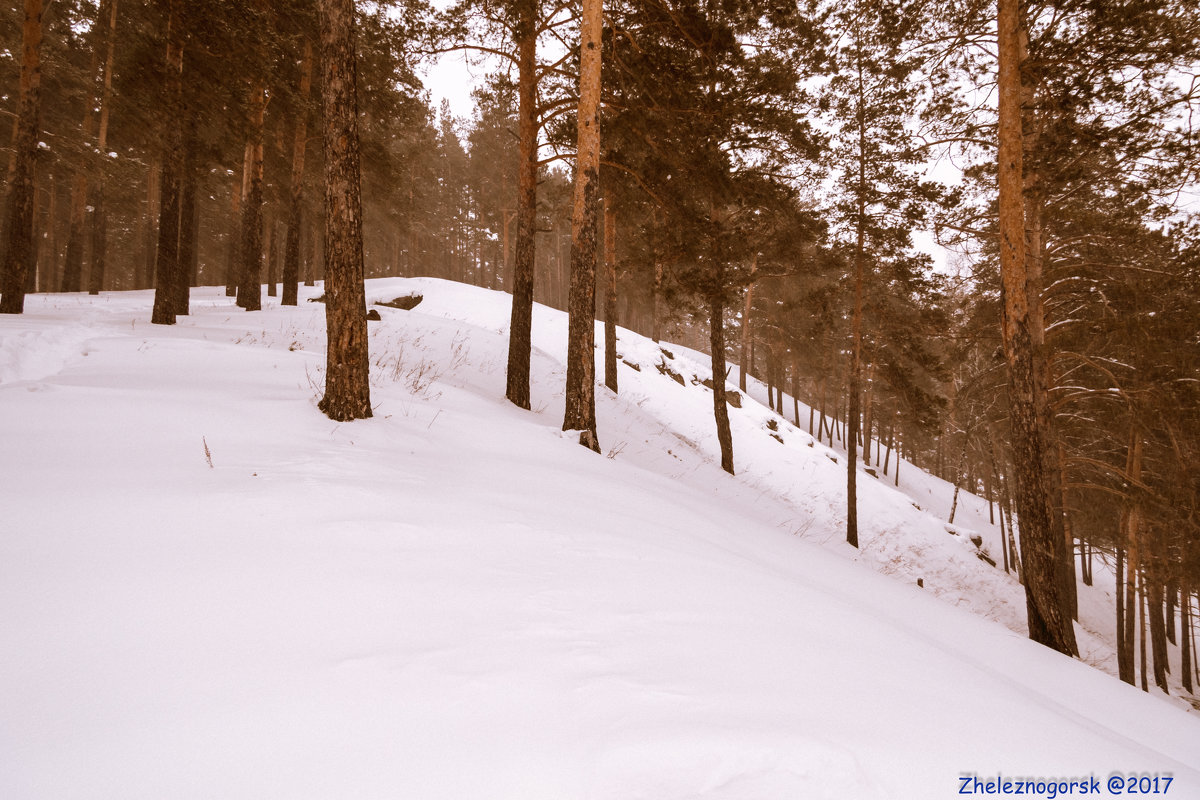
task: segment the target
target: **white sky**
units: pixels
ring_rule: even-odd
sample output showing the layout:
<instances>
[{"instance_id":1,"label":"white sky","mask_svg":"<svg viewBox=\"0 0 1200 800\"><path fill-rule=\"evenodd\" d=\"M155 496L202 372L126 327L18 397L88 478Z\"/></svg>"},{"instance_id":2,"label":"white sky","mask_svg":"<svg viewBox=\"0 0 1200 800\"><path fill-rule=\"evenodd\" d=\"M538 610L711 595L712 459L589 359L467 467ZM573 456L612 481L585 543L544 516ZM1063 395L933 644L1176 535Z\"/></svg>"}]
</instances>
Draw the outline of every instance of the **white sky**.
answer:
<instances>
[{"instance_id":1,"label":"white sky","mask_svg":"<svg viewBox=\"0 0 1200 800\"><path fill-rule=\"evenodd\" d=\"M488 70L486 67L472 66L467 63L467 55L463 52L454 52L441 55L438 60L422 72L426 88L430 90L432 99L432 106L435 111L440 107L442 99L448 99L454 116L468 119L473 113L472 91Z\"/></svg>"}]
</instances>

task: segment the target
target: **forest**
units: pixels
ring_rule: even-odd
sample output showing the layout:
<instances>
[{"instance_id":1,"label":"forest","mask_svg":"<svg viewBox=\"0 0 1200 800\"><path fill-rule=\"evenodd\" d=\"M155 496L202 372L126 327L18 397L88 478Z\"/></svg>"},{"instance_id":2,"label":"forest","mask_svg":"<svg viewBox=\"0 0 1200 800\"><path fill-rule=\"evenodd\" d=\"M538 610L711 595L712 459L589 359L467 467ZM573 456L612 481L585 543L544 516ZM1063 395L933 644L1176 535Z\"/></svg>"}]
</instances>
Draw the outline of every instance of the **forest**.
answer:
<instances>
[{"instance_id":1,"label":"forest","mask_svg":"<svg viewBox=\"0 0 1200 800\"><path fill-rule=\"evenodd\" d=\"M745 393L748 375L767 384L772 408L821 440L846 444L846 541L857 547L856 489L864 468L886 476L905 460L986 501L1006 535L1001 564L1024 584L1031 639L1075 657L1076 587L1103 567L1116 575L1115 626L1122 681L1167 689L1167 642L1183 648L1182 687L1194 692L1194 616L1200 596L1200 147L1200 14L1194 1L945 0L463 0L431 7L418 0L23 0L0 11L0 115L11 120L0 245L0 313L21 314L26 294L155 290L146 320L169 325L188 312L190 287L219 286L250 314L269 297L295 306L298 285L324 281L330 353L321 410L337 421L371 417L363 279L390 276L434 276L512 294L506 398L529 410L532 308L536 302L570 313L563 428L598 453L608 444L596 420L596 391L618 392L616 326L708 353L722 469L737 470L724 375ZM480 76L468 118L434 102L420 76L433 61L470 58Z\"/></svg>"}]
</instances>

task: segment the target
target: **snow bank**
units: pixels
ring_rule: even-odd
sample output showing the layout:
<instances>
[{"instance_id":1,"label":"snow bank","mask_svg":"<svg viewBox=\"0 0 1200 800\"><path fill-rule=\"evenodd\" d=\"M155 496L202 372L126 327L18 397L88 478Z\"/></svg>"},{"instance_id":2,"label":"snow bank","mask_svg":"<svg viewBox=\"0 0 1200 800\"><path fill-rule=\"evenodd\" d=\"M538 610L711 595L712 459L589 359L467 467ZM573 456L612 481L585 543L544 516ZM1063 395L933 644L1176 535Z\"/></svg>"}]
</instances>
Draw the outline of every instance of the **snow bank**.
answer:
<instances>
[{"instance_id":1,"label":"snow bank","mask_svg":"<svg viewBox=\"0 0 1200 800\"><path fill-rule=\"evenodd\" d=\"M599 389L601 458L560 435L564 318L544 308L535 313L534 411L518 410L503 400L508 309L506 296L432 280L371 282L373 296L418 289L425 299L412 311L383 308L371 331L374 419L338 425L316 412L323 367L323 308L314 303L247 314L214 290L196 290L192 314L171 329L145 325L150 293L109 294L69 314L32 295L15 334L81 325L98 345L42 377L43 392L12 382L0 385L4 525L0 550L0 798L579 798L612 800L950 797L963 773L1107 778L1113 770L1173 773L1172 797L1200 797L1200 726L1192 716L1023 639L1002 610L984 620L977 592L998 591L987 603L1010 605L1002 577L902 495L866 488L870 540L858 556L840 543L833 454L782 425L783 446L762 429L769 412L750 403L734 420L739 479L717 468L703 387L626 365L619 397ZM622 333L622 354L639 365L656 357L653 345ZM900 557L894 579L874 571Z\"/></svg>"}]
</instances>

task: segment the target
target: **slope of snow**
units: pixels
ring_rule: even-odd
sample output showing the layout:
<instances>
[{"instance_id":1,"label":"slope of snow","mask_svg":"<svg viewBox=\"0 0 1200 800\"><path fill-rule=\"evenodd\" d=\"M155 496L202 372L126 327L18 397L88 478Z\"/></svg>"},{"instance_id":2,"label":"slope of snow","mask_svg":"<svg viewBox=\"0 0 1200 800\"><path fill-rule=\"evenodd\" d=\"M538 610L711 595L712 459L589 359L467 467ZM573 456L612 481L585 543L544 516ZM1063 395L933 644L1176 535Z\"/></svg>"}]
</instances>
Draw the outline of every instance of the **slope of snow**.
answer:
<instances>
[{"instance_id":1,"label":"slope of snow","mask_svg":"<svg viewBox=\"0 0 1200 800\"><path fill-rule=\"evenodd\" d=\"M503 401L508 296L442 281L389 279L368 284L371 300L418 292L425 298L412 312L384 308L371 329L373 419L337 425L316 412L324 363L324 308L315 303L247 315L214 289L193 290L192 314L170 329L147 324L150 293L29 297L23 317L0 320L0 498L0 797L7 798L702 798L907 798L952 796L963 773L1106 779L1113 770L1173 774L1170 796L1200 798L1200 725L1193 716L1023 639L1019 586L977 558L973 544L880 483L864 487L862 554L840 544L837 455L788 426L765 430L771 412L751 401L733 417L738 478L716 467L711 401L702 361L621 332L621 394L597 388L602 458L560 433L566 318L540 306L535 313L533 412ZM686 377L684 387L654 369L661 361Z\"/></svg>"}]
</instances>

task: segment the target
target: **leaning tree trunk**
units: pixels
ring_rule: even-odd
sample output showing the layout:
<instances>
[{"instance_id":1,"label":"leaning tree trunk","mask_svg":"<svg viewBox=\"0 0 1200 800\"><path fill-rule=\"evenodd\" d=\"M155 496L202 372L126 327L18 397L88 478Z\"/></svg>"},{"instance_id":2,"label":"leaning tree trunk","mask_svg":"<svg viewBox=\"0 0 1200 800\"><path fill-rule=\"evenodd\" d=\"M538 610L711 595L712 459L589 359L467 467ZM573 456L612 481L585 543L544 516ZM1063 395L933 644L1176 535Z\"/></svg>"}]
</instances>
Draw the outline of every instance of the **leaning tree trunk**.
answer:
<instances>
[{"instance_id":1,"label":"leaning tree trunk","mask_svg":"<svg viewBox=\"0 0 1200 800\"><path fill-rule=\"evenodd\" d=\"M1025 233L1022 173L1021 86L1022 39L1019 0L998 0L998 60L999 140L998 165L1000 245L1002 288L1002 335L1009 374L1012 442L1017 478L1017 509L1019 518L1030 638L1069 656L1078 653L1072 622L1062 592L1059 564L1055 557L1063 541L1056 540L1046 471L1048 442L1038 414L1041 387L1035 360L1025 259Z\"/></svg>"},{"instance_id":2,"label":"leaning tree trunk","mask_svg":"<svg viewBox=\"0 0 1200 800\"><path fill-rule=\"evenodd\" d=\"M180 0L169 0L168 7L166 58L164 78L163 107L167 122L163 127L163 153L160 177L158 241L155 268L155 294L151 321L155 324L176 324L177 285L182 269L179 258L179 241L183 138L181 129L183 44L180 15Z\"/></svg>"},{"instance_id":3,"label":"leaning tree trunk","mask_svg":"<svg viewBox=\"0 0 1200 800\"><path fill-rule=\"evenodd\" d=\"M718 290L709 297L710 325L710 340L714 413L721 456L721 468L730 474L734 474L733 445L726 396L725 333L724 328L725 306L723 297ZM716 279L717 286L724 285L724 267L718 265Z\"/></svg>"},{"instance_id":4,"label":"leaning tree trunk","mask_svg":"<svg viewBox=\"0 0 1200 800\"><path fill-rule=\"evenodd\" d=\"M28 274L34 258L34 170L37 153L40 107L40 49L42 37L42 0L25 0L22 36L22 61L14 140L14 157L4 219L6 234L3 258L0 264L0 313L22 314Z\"/></svg>"},{"instance_id":5,"label":"leaning tree trunk","mask_svg":"<svg viewBox=\"0 0 1200 800\"><path fill-rule=\"evenodd\" d=\"M282 273L282 305L298 305L298 294L301 228L303 220L303 183L305 164L307 133L308 102L310 97L313 53L311 40L305 36L301 64L300 94L296 116L293 143L290 201L289 205L284 262Z\"/></svg>"},{"instance_id":6,"label":"leaning tree trunk","mask_svg":"<svg viewBox=\"0 0 1200 800\"><path fill-rule=\"evenodd\" d=\"M323 76L325 211L325 284L327 331L326 388L318 407L333 420L344 421L371 417L367 326L364 279L360 166L355 55L353 36L354 0L320 0L321 53Z\"/></svg>"},{"instance_id":7,"label":"leaning tree trunk","mask_svg":"<svg viewBox=\"0 0 1200 800\"><path fill-rule=\"evenodd\" d=\"M580 94L578 116L578 139L573 203L570 289L568 301L569 322L565 412L563 430L580 430L580 444L599 453L595 405L595 290L598 216L599 146L598 114L601 80L602 0L584 0L581 28Z\"/></svg>"},{"instance_id":8,"label":"leaning tree trunk","mask_svg":"<svg viewBox=\"0 0 1200 800\"><path fill-rule=\"evenodd\" d=\"M515 264L512 271L512 298L507 369L506 397L514 404L527 410L531 407L530 378L531 340L534 286L537 180L537 143L538 129L536 99L537 82L536 69L536 54L537 0L519 0L517 7L516 41L518 52L518 195ZM506 267L508 254L506 245L505 253Z\"/></svg>"}]
</instances>

